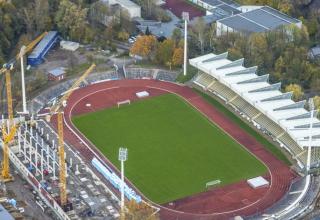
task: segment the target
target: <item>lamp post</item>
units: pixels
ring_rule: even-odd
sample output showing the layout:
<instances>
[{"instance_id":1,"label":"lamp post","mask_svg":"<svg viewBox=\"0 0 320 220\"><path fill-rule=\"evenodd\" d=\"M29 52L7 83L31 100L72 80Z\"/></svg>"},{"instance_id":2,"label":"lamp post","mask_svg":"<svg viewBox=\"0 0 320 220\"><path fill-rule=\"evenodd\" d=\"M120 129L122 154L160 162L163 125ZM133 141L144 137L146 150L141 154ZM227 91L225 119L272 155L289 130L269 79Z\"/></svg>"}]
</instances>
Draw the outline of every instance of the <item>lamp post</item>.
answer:
<instances>
[{"instance_id":1,"label":"lamp post","mask_svg":"<svg viewBox=\"0 0 320 220\"><path fill-rule=\"evenodd\" d=\"M26 94L25 83L25 79L24 62L24 56L26 48L26 46L22 46L20 50L20 54L21 68L21 75L22 91L22 100L23 108L22 112L23 114L27 114L28 113L26 101Z\"/></svg>"},{"instance_id":2,"label":"lamp post","mask_svg":"<svg viewBox=\"0 0 320 220\"><path fill-rule=\"evenodd\" d=\"M187 12L182 12L182 18L184 21L185 26L184 29L184 76L186 76L187 72L187 24L189 20L189 13Z\"/></svg>"},{"instance_id":3,"label":"lamp post","mask_svg":"<svg viewBox=\"0 0 320 220\"><path fill-rule=\"evenodd\" d=\"M309 105L311 113L310 115L311 115L310 127L309 136L308 152L307 157L307 173L309 173L311 166L311 156L312 140L312 134L313 124L312 120L314 116L314 105L313 98L310 98L308 102L309 102Z\"/></svg>"},{"instance_id":4,"label":"lamp post","mask_svg":"<svg viewBox=\"0 0 320 220\"><path fill-rule=\"evenodd\" d=\"M127 148L121 148L123 147L119 148L119 158L118 158L121 163L121 219L124 219L124 162L127 160L128 154Z\"/></svg>"}]
</instances>

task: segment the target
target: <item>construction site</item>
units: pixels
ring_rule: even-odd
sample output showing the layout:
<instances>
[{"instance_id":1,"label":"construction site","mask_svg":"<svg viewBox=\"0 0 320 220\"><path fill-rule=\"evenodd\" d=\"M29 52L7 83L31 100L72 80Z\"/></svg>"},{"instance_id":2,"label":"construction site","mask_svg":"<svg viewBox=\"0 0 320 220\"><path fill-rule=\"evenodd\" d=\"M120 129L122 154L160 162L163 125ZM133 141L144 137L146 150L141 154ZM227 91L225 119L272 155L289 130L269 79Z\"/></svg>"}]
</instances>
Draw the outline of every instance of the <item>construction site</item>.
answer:
<instances>
[{"instance_id":1,"label":"construction site","mask_svg":"<svg viewBox=\"0 0 320 220\"><path fill-rule=\"evenodd\" d=\"M29 112L27 107L24 77L24 56L28 53L32 52L28 59L28 63L38 64L56 40L54 33L45 32L27 46L23 46L19 54L3 66L0 73L5 75L7 108L7 114L3 114L1 120L1 142L2 151L1 156L2 167L1 172L0 211L0 219L79 219L94 216L98 219L116 219L120 216L118 196L108 188L92 170L88 161L84 161L77 152L64 142L64 120L63 109L66 105L66 101L73 91L84 83L86 78L96 67L93 63L70 87L64 94L53 102L47 112L35 115ZM13 108L11 85L11 76L19 63L22 77L23 110L16 113ZM32 207L36 210L31 211L28 207Z\"/></svg>"}]
</instances>

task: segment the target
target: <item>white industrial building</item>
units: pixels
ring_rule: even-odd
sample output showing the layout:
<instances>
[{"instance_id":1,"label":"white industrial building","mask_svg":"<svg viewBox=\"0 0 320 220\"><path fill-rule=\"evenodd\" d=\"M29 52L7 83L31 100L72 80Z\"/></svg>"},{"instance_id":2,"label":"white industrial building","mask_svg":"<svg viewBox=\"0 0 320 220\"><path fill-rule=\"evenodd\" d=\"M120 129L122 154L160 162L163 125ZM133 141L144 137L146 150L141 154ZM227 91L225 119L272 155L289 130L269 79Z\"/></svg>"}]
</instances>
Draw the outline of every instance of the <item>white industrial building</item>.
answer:
<instances>
[{"instance_id":1,"label":"white industrial building","mask_svg":"<svg viewBox=\"0 0 320 220\"><path fill-rule=\"evenodd\" d=\"M232 61L227 58L228 53L217 55L211 53L190 60L190 64L198 69L199 72L194 81L195 84L223 99L226 103L230 105L245 118L254 124L259 129L269 135L291 154L293 158L301 168L305 168L308 160L308 146L312 146L311 155L311 166L315 167L319 165L320 153L320 121L316 117L317 111L310 112L305 107L306 102L302 101L296 102L291 99L292 92L284 93L280 92L281 83L272 84L268 83L269 75L256 75L257 66L247 68L243 66L244 59Z\"/></svg>"},{"instance_id":2,"label":"white industrial building","mask_svg":"<svg viewBox=\"0 0 320 220\"><path fill-rule=\"evenodd\" d=\"M302 27L302 22L268 6L259 7L255 7L244 6L238 8L245 12L224 18L217 21L217 36L219 36L233 32L237 32L247 34L254 33L265 32L273 30L282 26L292 25L293 24L300 28Z\"/></svg>"},{"instance_id":3,"label":"white industrial building","mask_svg":"<svg viewBox=\"0 0 320 220\"><path fill-rule=\"evenodd\" d=\"M62 40L61 42L60 40L60 47L65 50L73 51L73 52L77 50L80 46L81 45L77 42L70 41L66 41Z\"/></svg>"},{"instance_id":4,"label":"white industrial building","mask_svg":"<svg viewBox=\"0 0 320 220\"><path fill-rule=\"evenodd\" d=\"M117 4L121 6L121 9L123 9L127 11L131 19L133 18L140 17L141 17L141 7L135 3L129 0L103 0L101 1L109 5L115 5Z\"/></svg>"},{"instance_id":5,"label":"white industrial building","mask_svg":"<svg viewBox=\"0 0 320 220\"><path fill-rule=\"evenodd\" d=\"M204 16L204 20L208 23L216 22L217 26L216 34L219 36L230 33L235 32L246 34L264 32L270 31L275 29L279 27L293 24L300 28L301 28L302 24L300 20L293 18L275 9L268 6L245 5L241 5L237 3L232 0L188 0L191 2L201 7L206 10L206 16Z\"/></svg>"},{"instance_id":6,"label":"white industrial building","mask_svg":"<svg viewBox=\"0 0 320 220\"><path fill-rule=\"evenodd\" d=\"M191 2L198 5L199 6L209 11L216 8L217 7L224 5L226 5L230 6L234 8L236 8L240 6L239 4L231 0L188 0Z\"/></svg>"}]
</instances>

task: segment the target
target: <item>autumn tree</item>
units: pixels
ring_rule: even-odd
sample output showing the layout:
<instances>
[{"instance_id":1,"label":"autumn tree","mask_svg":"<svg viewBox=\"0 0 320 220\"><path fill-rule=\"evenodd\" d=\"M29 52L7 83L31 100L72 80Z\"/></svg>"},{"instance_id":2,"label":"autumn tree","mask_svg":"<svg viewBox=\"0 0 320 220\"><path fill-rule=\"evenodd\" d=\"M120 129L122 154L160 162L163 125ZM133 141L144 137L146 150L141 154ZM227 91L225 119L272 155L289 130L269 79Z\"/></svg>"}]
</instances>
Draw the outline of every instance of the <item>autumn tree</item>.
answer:
<instances>
[{"instance_id":1,"label":"autumn tree","mask_svg":"<svg viewBox=\"0 0 320 220\"><path fill-rule=\"evenodd\" d=\"M314 104L314 108L317 110L320 110L320 96L314 96L313 99Z\"/></svg>"},{"instance_id":2,"label":"autumn tree","mask_svg":"<svg viewBox=\"0 0 320 220\"><path fill-rule=\"evenodd\" d=\"M150 59L149 60L154 56L154 52L157 45L157 40L154 36L150 35L144 35L146 36L142 36L138 37L136 41L131 48L130 51L131 54L140 56L146 58Z\"/></svg>"},{"instance_id":3,"label":"autumn tree","mask_svg":"<svg viewBox=\"0 0 320 220\"><path fill-rule=\"evenodd\" d=\"M120 31L118 34L118 39L122 41L124 41L128 40L129 36L129 35L130 34L125 31Z\"/></svg>"},{"instance_id":4,"label":"autumn tree","mask_svg":"<svg viewBox=\"0 0 320 220\"><path fill-rule=\"evenodd\" d=\"M302 90L302 87L300 85L296 84L290 84L285 87L285 92L293 92L293 100L297 101L300 100L302 99L300 98L302 98L304 94Z\"/></svg>"},{"instance_id":5,"label":"autumn tree","mask_svg":"<svg viewBox=\"0 0 320 220\"><path fill-rule=\"evenodd\" d=\"M133 200L132 200L126 203L127 212L125 214L125 219L128 220L159 220L159 218L157 214L156 215L156 210L150 206L150 205L143 202L139 203L138 203Z\"/></svg>"},{"instance_id":6,"label":"autumn tree","mask_svg":"<svg viewBox=\"0 0 320 220\"><path fill-rule=\"evenodd\" d=\"M166 65L170 67L171 67L172 56L174 51L175 46L174 45L174 41L170 39L167 39L159 44L156 54L156 61L157 63Z\"/></svg>"},{"instance_id":7,"label":"autumn tree","mask_svg":"<svg viewBox=\"0 0 320 220\"><path fill-rule=\"evenodd\" d=\"M175 48L174 51L172 59L172 64L175 66L181 66L183 64L184 52L182 48Z\"/></svg>"}]
</instances>

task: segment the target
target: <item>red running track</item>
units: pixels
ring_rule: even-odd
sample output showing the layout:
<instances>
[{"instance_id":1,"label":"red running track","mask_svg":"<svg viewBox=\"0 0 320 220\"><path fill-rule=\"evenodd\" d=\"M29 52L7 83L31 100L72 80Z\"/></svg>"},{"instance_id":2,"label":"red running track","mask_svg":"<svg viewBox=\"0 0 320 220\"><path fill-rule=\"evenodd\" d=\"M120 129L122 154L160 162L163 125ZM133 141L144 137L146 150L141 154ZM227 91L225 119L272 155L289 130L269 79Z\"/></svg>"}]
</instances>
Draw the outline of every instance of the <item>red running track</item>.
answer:
<instances>
[{"instance_id":1,"label":"red running track","mask_svg":"<svg viewBox=\"0 0 320 220\"><path fill-rule=\"evenodd\" d=\"M161 215L161 219L181 219L185 220L192 219L228 219L236 215L248 216L264 210L280 199L288 190L292 180L298 176L283 163L277 159L249 134L244 131L237 125L232 122L222 113L217 110L210 104L188 87L166 82L153 80L120 80L100 83L76 90L71 96L68 101L68 105L65 110L65 121L67 125L65 131L65 135L66 141L72 145L85 159L88 163L95 155L98 156L111 167L118 171L78 130L73 125L71 121L71 115L80 114L116 105L117 101L121 101L127 99L136 100L135 92L145 90L153 96L169 92L174 93L182 97L206 116L210 120L226 132L253 154L267 166L269 171L265 176L271 183L271 186L254 190L244 181L226 186L216 188L207 192L201 193L182 199L175 201L171 204L162 204ZM87 102L91 104L91 107L86 106ZM127 180L129 185L134 186Z\"/></svg>"},{"instance_id":2,"label":"red running track","mask_svg":"<svg viewBox=\"0 0 320 220\"><path fill-rule=\"evenodd\" d=\"M186 0L166 0L166 5L165 3L164 8L168 9L178 17L181 18L182 16L182 12L189 12L189 15L191 21L194 17L196 17L204 16L206 11L201 10L195 6L191 5L191 3L187 3Z\"/></svg>"}]
</instances>

